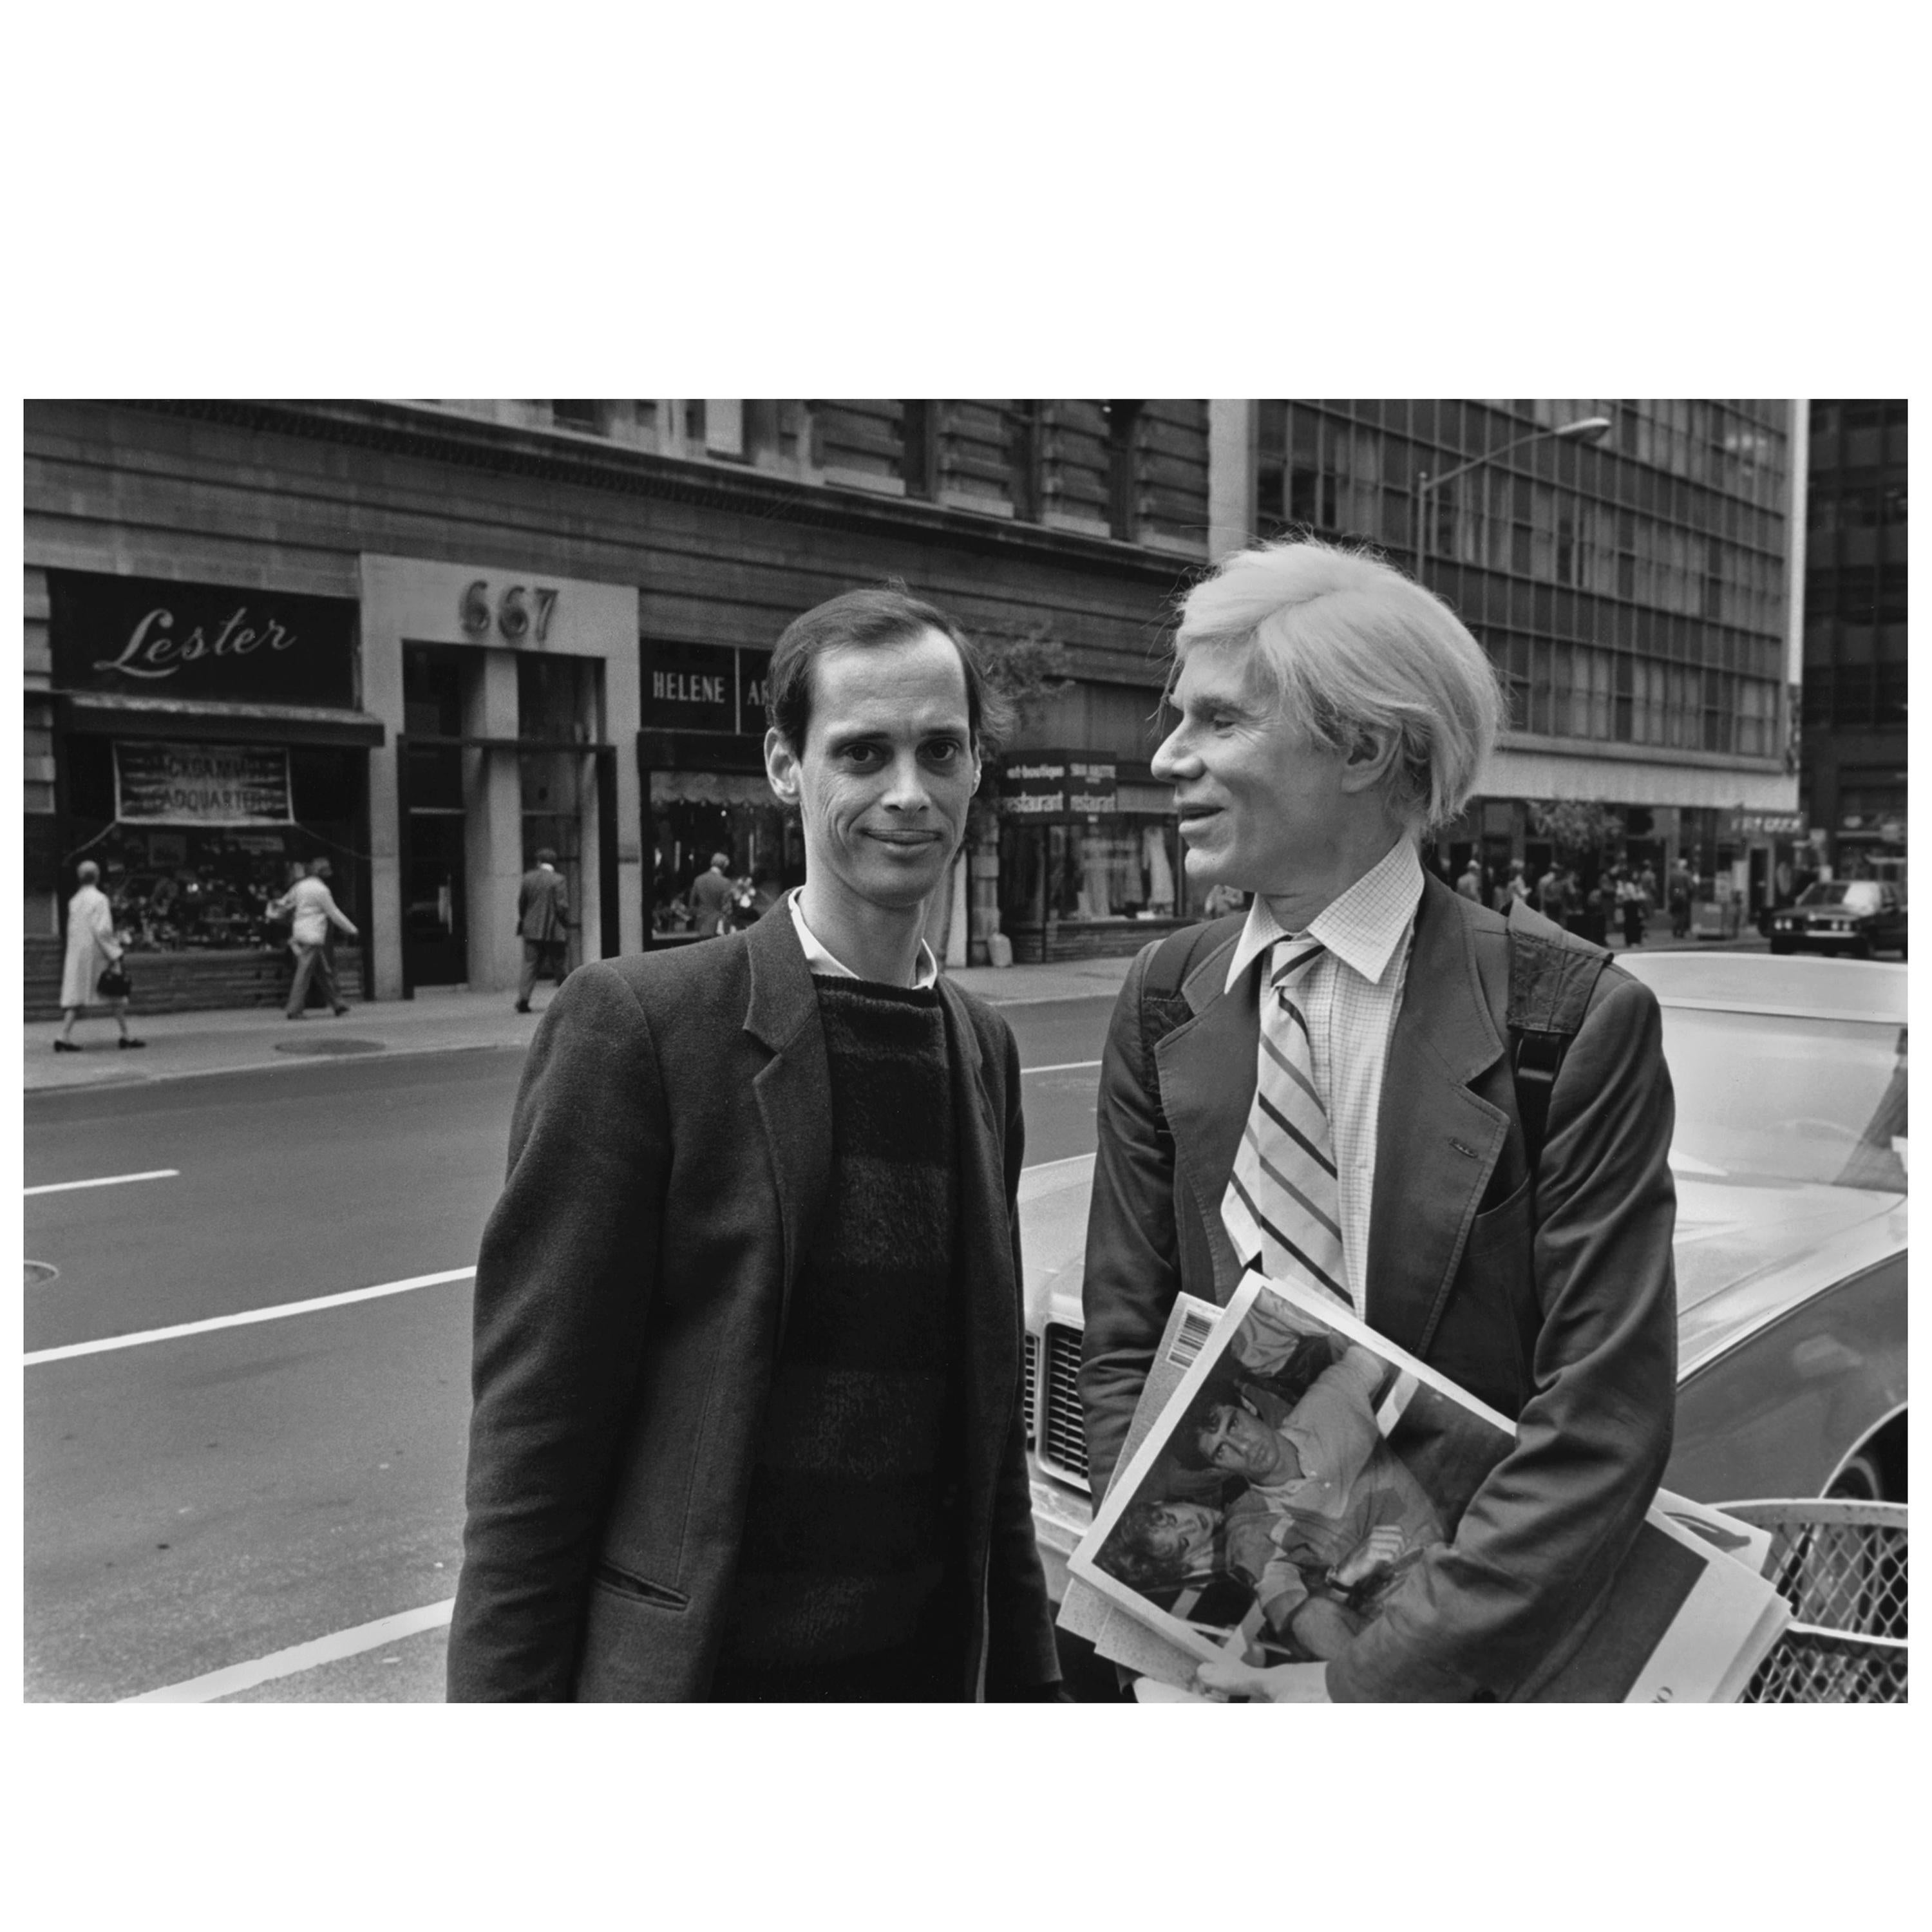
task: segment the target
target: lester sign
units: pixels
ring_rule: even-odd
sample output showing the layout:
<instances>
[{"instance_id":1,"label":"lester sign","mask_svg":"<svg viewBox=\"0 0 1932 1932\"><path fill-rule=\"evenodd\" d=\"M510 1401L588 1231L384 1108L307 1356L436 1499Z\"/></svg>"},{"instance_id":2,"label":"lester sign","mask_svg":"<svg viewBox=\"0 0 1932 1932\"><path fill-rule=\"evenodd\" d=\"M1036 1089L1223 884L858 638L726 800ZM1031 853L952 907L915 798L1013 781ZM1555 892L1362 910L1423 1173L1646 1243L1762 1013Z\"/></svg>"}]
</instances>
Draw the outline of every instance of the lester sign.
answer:
<instances>
[{"instance_id":1,"label":"lester sign","mask_svg":"<svg viewBox=\"0 0 1932 1932\"><path fill-rule=\"evenodd\" d=\"M116 818L128 824L216 826L282 825L292 822L287 752L280 748L134 741L116 742Z\"/></svg>"},{"instance_id":2,"label":"lester sign","mask_svg":"<svg viewBox=\"0 0 1932 1932\"><path fill-rule=\"evenodd\" d=\"M291 593L52 570L48 574L50 634L56 682L60 688L158 697L350 706L355 702L354 654L356 607L352 602Z\"/></svg>"}]
</instances>

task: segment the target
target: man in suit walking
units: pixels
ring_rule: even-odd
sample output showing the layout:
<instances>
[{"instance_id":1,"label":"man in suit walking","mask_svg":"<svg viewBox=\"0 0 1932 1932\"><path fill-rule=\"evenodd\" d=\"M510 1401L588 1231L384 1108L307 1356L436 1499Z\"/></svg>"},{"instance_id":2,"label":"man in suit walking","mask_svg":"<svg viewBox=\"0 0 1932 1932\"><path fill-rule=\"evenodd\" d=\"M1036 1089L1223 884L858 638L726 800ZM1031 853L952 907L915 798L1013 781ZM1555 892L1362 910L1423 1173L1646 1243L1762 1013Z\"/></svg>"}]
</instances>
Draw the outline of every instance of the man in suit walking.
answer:
<instances>
[{"instance_id":1,"label":"man in suit walking","mask_svg":"<svg viewBox=\"0 0 1932 1932\"><path fill-rule=\"evenodd\" d=\"M694 878L690 892L690 902L694 915L694 928L700 937L716 936L732 902L735 889L728 874L729 854L717 851L712 855L710 868Z\"/></svg>"},{"instance_id":2,"label":"man in suit walking","mask_svg":"<svg viewBox=\"0 0 1932 1932\"><path fill-rule=\"evenodd\" d=\"M1097 1160L1086 1259L1083 1391L1095 1494L1104 1492L1174 1296L1182 1291L1226 1304L1249 1268L1310 1284L1516 1422L1516 1445L1485 1480L1454 1529L1394 1586L1379 1615L1326 1664L1296 1666L1295 1695L1313 1700L1506 1699L1531 1695L1587 1630L1654 1492L1670 1453L1675 1399L1674 1196L1667 1161L1673 1113L1655 1000L1642 985L1521 905L1502 916L1424 875L1418 837L1460 814L1504 715L1496 678L1480 646L1444 604L1399 572L1364 555L1310 541L1240 552L1189 594L1177 638L1176 728L1155 755L1154 774L1174 784L1190 874L1256 893L1247 915L1195 930L1179 986L1148 983L1156 948L1142 952L1124 986L1102 1060ZM1550 1091L1541 1154L1532 1173L1506 1025L1512 960L1594 981Z\"/></svg>"},{"instance_id":3,"label":"man in suit walking","mask_svg":"<svg viewBox=\"0 0 1932 1932\"><path fill-rule=\"evenodd\" d=\"M1016 1190L1024 1154L1016 1046L1003 1020L938 977L922 922L961 842L994 708L976 651L949 617L898 591L871 590L837 598L796 620L779 639L768 670L767 778L802 820L806 883L746 931L695 946L589 964L569 978L538 1027L512 1120L508 1177L478 1254L465 1554L448 1646L453 1700L884 1701L1054 1699L1059 1676L1032 1521L1024 1451Z\"/></svg>"},{"instance_id":4,"label":"man in suit walking","mask_svg":"<svg viewBox=\"0 0 1932 1932\"><path fill-rule=\"evenodd\" d=\"M567 882L556 868L556 853L546 846L536 852L536 866L521 878L518 896L518 931L523 942L524 955L514 1010L529 1013L530 997L540 970L548 970L560 986L563 976L562 967L569 927Z\"/></svg>"}]
</instances>

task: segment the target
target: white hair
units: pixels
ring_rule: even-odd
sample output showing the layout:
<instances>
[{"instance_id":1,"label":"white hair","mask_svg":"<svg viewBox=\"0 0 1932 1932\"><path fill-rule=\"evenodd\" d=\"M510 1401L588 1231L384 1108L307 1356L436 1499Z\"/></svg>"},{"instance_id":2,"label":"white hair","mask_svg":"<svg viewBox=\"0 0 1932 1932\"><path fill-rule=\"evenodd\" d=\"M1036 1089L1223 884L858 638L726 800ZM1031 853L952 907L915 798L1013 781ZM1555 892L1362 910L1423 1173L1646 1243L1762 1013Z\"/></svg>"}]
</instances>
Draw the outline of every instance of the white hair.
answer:
<instances>
[{"instance_id":1,"label":"white hair","mask_svg":"<svg viewBox=\"0 0 1932 1932\"><path fill-rule=\"evenodd\" d=\"M1391 731L1397 745L1384 790L1390 810L1414 831L1426 831L1454 819L1466 804L1508 715L1498 674L1480 645L1444 602L1398 570L1366 554L1310 538L1265 544L1232 554L1184 598L1175 646L1177 662L1197 645L1252 648L1252 661L1280 704L1327 750L1347 752L1365 731Z\"/></svg>"}]
</instances>

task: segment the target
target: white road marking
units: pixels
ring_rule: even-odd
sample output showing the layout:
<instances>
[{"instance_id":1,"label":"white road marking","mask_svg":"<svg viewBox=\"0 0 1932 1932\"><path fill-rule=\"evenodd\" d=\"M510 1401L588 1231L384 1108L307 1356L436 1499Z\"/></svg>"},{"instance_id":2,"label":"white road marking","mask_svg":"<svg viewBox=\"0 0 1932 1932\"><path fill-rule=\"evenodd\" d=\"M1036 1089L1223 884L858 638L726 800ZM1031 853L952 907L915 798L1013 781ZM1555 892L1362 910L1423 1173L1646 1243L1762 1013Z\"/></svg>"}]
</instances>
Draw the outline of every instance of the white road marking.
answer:
<instances>
[{"instance_id":1,"label":"white road marking","mask_svg":"<svg viewBox=\"0 0 1932 1932\"><path fill-rule=\"evenodd\" d=\"M168 1168L89 1179L23 1187L23 1196L32 1196L61 1192L128 1184L167 1178L178 1178L180 1170Z\"/></svg>"},{"instance_id":2,"label":"white road marking","mask_svg":"<svg viewBox=\"0 0 1932 1932\"><path fill-rule=\"evenodd\" d=\"M128 1703L190 1703L213 1701L256 1688L263 1683L292 1676L447 1624L453 1611L453 1598L350 1628L245 1662L119 1701Z\"/></svg>"},{"instance_id":3,"label":"white road marking","mask_svg":"<svg viewBox=\"0 0 1932 1932\"><path fill-rule=\"evenodd\" d=\"M27 1352L22 1358L24 1367L120 1350L226 1329L281 1319L473 1277L474 1265L289 1304L250 1309L203 1320ZM1023 1171L1029 1175L1090 1160L1091 1156L1076 1156L1064 1162L1036 1163Z\"/></svg>"},{"instance_id":4,"label":"white road marking","mask_svg":"<svg viewBox=\"0 0 1932 1932\"><path fill-rule=\"evenodd\" d=\"M1097 1068L1103 1064L1100 1059L1085 1061L1022 1068L1022 1075L1051 1073L1076 1070L1085 1070Z\"/></svg>"},{"instance_id":5,"label":"white road marking","mask_svg":"<svg viewBox=\"0 0 1932 1932\"><path fill-rule=\"evenodd\" d=\"M265 1322L392 1295L472 1277L476 1271L472 1265L290 1304L248 1310L227 1315L154 1330L110 1336L30 1352L23 1356L23 1366L128 1348L228 1328Z\"/></svg>"}]
</instances>

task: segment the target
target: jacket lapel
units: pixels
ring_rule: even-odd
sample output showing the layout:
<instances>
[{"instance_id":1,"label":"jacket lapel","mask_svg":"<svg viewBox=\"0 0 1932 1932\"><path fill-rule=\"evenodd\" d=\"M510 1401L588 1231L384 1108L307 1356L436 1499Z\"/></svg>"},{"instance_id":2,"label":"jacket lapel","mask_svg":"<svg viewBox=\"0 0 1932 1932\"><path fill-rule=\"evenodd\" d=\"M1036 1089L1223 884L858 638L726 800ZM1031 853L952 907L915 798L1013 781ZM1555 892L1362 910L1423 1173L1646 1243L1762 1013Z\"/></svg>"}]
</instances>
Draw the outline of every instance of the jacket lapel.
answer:
<instances>
[{"instance_id":1,"label":"jacket lapel","mask_svg":"<svg viewBox=\"0 0 1932 1932\"><path fill-rule=\"evenodd\" d=\"M1262 962L1258 958L1230 992L1222 990L1236 938L1232 938L1191 972L1181 991L1192 1016L1156 1043L1155 1054L1162 1109L1174 1142L1177 1166L1195 1201L1212 1256L1216 1298L1225 1305L1238 1282L1241 1270L1219 1212L1253 1098L1258 1041L1258 986Z\"/></svg>"},{"instance_id":2,"label":"jacket lapel","mask_svg":"<svg viewBox=\"0 0 1932 1932\"><path fill-rule=\"evenodd\" d=\"M1423 1354L1439 1319L1472 1222L1507 1139L1508 1115L1470 1090L1470 1084L1502 1058L1504 1049L1480 978L1473 940L1453 892L1430 878L1420 903L1404 991L1385 1063L1378 1120L1365 1318L1378 1332L1413 1353Z\"/></svg>"},{"instance_id":3,"label":"jacket lapel","mask_svg":"<svg viewBox=\"0 0 1932 1932\"><path fill-rule=\"evenodd\" d=\"M776 908L750 928L746 939L751 980L744 1028L772 1053L770 1061L754 1077L753 1087L772 1172L782 1229L783 1273L780 1306L782 1335L800 1261L830 1186L832 1148L826 1126L830 1104L830 1072L816 994L790 913Z\"/></svg>"}]
</instances>

